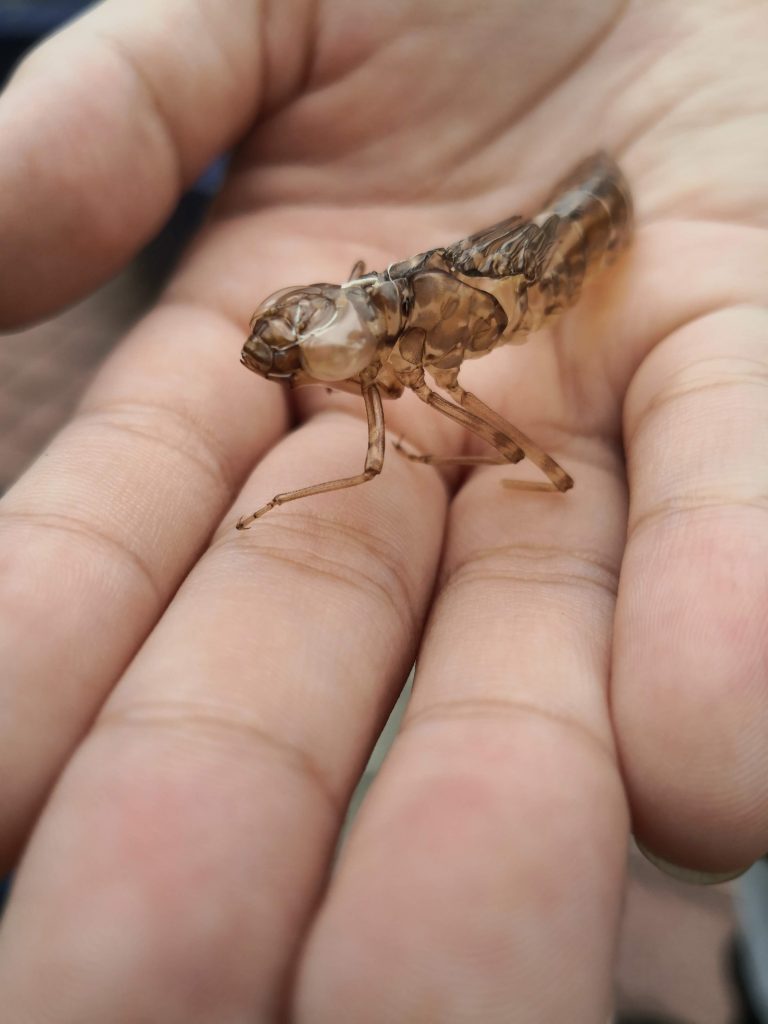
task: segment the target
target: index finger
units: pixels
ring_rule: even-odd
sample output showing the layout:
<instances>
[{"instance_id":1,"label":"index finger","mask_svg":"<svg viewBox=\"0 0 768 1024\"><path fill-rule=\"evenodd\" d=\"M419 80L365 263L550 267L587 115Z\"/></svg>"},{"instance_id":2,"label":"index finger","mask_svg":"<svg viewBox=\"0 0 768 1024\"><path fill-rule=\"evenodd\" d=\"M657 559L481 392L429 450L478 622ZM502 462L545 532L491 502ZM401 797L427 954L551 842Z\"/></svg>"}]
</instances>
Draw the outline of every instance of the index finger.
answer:
<instances>
[{"instance_id":1,"label":"index finger","mask_svg":"<svg viewBox=\"0 0 768 1024\"><path fill-rule=\"evenodd\" d=\"M107 0L43 43L23 61L0 99L0 224L0 327L6 328L52 312L109 277L155 233L169 215L181 190L243 133L260 108L286 95L301 76L304 58L302 46L285 46L285 37L305 39L301 26L304 4L264 6L255 0L233 0L225 5L205 0L170 0L160 7L151 0ZM270 48L279 47L280 59L266 76Z\"/></svg>"}]
</instances>

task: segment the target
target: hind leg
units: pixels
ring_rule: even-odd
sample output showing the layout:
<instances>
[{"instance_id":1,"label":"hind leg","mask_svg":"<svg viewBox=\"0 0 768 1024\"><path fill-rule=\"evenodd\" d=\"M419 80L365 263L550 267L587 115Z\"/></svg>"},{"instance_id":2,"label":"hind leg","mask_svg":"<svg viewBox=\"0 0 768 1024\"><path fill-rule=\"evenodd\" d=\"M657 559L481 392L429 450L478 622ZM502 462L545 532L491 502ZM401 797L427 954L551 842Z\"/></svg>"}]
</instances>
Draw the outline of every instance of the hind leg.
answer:
<instances>
[{"instance_id":1,"label":"hind leg","mask_svg":"<svg viewBox=\"0 0 768 1024\"><path fill-rule=\"evenodd\" d=\"M500 432L505 438L510 438L523 450L525 454L548 478L551 483L551 488L545 485L543 489L555 489L563 493L573 487L573 480L557 462L526 435L470 392L466 391L458 382L458 368L430 368L430 373L438 387L444 389L460 407L482 421L494 432ZM542 487L531 488L525 482L505 481L505 486L529 489L542 489Z\"/></svg>"},{"instance_id":2,"label":"hind leg","mask_svg":"<svg viewBox=\"0 0 768 1024\"><path fill-rule=\"evenodd\" d=\"M442 414L458 423L496 449L506 462L517 463L524 455L522 449L508 436L501 431L495 429L483 419L464 409L440 395L427 385L421 367L411 367L396 373L400 382L414 392L423 402ZM422 458L417 456L417 461L440 460L441 456L426 456ZM455 457L460 460L465 457Z\"/></svg>"}]
</instances>

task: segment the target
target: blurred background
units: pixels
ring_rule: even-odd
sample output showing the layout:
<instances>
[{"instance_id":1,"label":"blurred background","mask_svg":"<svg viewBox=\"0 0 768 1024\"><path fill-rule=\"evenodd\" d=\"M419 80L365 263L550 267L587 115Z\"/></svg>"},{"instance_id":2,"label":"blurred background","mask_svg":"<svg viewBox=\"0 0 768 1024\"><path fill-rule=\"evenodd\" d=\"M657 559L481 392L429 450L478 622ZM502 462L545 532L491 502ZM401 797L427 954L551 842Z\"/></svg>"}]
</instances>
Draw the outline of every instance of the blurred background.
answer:
<instances>
[{"instance_id":1,"label":"blurred background","mask_svg":"<svg viewBox=\"0 0 768 1024\"><path fill-rule=\"evenodd\" d=\"M117 277L88 298L49 321L30 329L0 336L0 494L9 487L71 413L95 368L134 320L152 303L189 237L198 226L223 172L219 163L183 199L161 234ZM738 882L712 888L686 887L662 875L633 850L618 967L617 998L622 1024L664 1021L673 1024L760 1024L739 996L734 940L737 931L735 898ZM88 4L77 0L0 0L0 83L4 80L25 50ZM376 751L352 804L359 802L386 750L385 740ZM390 734L397 726L397 713L388 727ZM0 880L0 904L4 884Z\"/></svg>"}]
</instances>

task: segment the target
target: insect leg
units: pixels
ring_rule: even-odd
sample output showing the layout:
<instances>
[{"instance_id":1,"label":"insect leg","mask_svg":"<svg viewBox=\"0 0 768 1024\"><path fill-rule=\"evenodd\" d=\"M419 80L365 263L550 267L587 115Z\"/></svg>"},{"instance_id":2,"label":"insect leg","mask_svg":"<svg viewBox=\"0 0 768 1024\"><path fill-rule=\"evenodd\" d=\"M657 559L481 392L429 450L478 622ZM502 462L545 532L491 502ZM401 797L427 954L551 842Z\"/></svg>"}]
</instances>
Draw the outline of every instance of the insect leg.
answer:
<instances>
[{"instance_id":1,"label":"insect leg","mask_svg":"<svg viewBox=\"0 0 768 1024\"><path fill-rule=\"evenodd\" d=\"M504 435L510 437L523 449L526 456L548 477L552 484L558 491L565 492L573 486L573 480L557 462L523 433L470 392L460 386L457 379L458 370L454 368L443 370L436 368L431 372L437 384L448 392L461 407L485 422L492 431L499 431ZM526 489L531 489L527 482L520 481L519 486Z\"/></svg>"},{"instance_id":2,"label":"insect leg","mask_svg":"<svg viewBox=\"0 0 768 1024\"><path fill-rule=\"evenodd\" d=\"M375 385L368 385L362 388L368 423L368 447L363 471L354 476L334 480L275 495L271 500L251 515L241 517L237 524L237 529L241 530L248 529L256 519L260 518L274 507L308 496L342 489L364 483L380 473L383 466L385 446L385 435L383 409L380 393Z\"/></svg>"},{"instance_id":3,"label":"insect leg","mask_svg":"<svg viewBox=\"0 0 768 1024\"><path fill-rule=\"evenodd\" d=\"M366 267L365 263L362 259L358 259L353 265L348 276L348 281L352 281L364 275Z\"/></svg>"},{"instance_id":4,"label":"insect leg","mask_svg":"<svg viewBox=\"0 0 768 1024\"><path fill-rule=\"evenodd\" d=\"M425 382L423 370L417 367L397 374L403 385L408 387L425 403L448 417L488 443L503 455L505 462L516 463L524 456L522 449L507 435L491 426L481 418L449 401L431 389ZM433 456L436 460L440 456Z\"/></svg>"},{"instance_id":5,"label":"insect leg","mask_svg":"<svg viewBox=\"0 0 768 1024\"><path fill-rule=\"evenodd\" d=\"M470 465L507 464L510 460L502 456L444 456L432 454L421 454L407 450L401 437L393 441L393 448L410 461L431 465Z\"/></svg>"}]
</instances>

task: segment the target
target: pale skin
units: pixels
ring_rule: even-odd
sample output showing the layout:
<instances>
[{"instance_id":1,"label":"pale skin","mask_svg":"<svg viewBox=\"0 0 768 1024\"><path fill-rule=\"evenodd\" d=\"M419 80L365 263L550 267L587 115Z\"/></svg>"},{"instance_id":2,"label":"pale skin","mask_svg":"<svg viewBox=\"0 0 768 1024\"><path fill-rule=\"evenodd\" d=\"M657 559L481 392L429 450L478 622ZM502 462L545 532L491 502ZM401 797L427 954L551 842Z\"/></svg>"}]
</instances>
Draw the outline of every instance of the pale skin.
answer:
<instances>
[{"instance_id":1,"label":"pale skin","mask_svg":"<svg viewBox=\"0 0 768 1024\"><path fill-rule=\"evenodd\" d=\"M126 262L215 153L246 137L214 216L161 300L109 358L70 425L0 503L0 845L7 866L27 842L0 935L0 1003L9 1021L137 1022L590 1022L608 1018L629 831L670 862L714 873L741 869L768 850L767 356L768 184L766 6L751 2L398 3L108 0L30 58L0 100L0 317L7 328L56 311ZM234 522L281 490L361 472L367 444L362 401L317 390L288 395L237 362L252 308L277 287L342 277L357 257L375 268L535 206L562 172L601 145L617 156L633 187L639 225L633 246L553 331L467 366L466 385L566 465L577 484L564 496L499 486L527 466L480 466L461 478L390 454L377 480L275 509L243 535ZM330 884L327 874L344 807L378 729L418 652L417 685L403 731L368 799ZM385 407L388 432L421 453L489 454L409 395Z\"/></svg>"}]
</instances>

